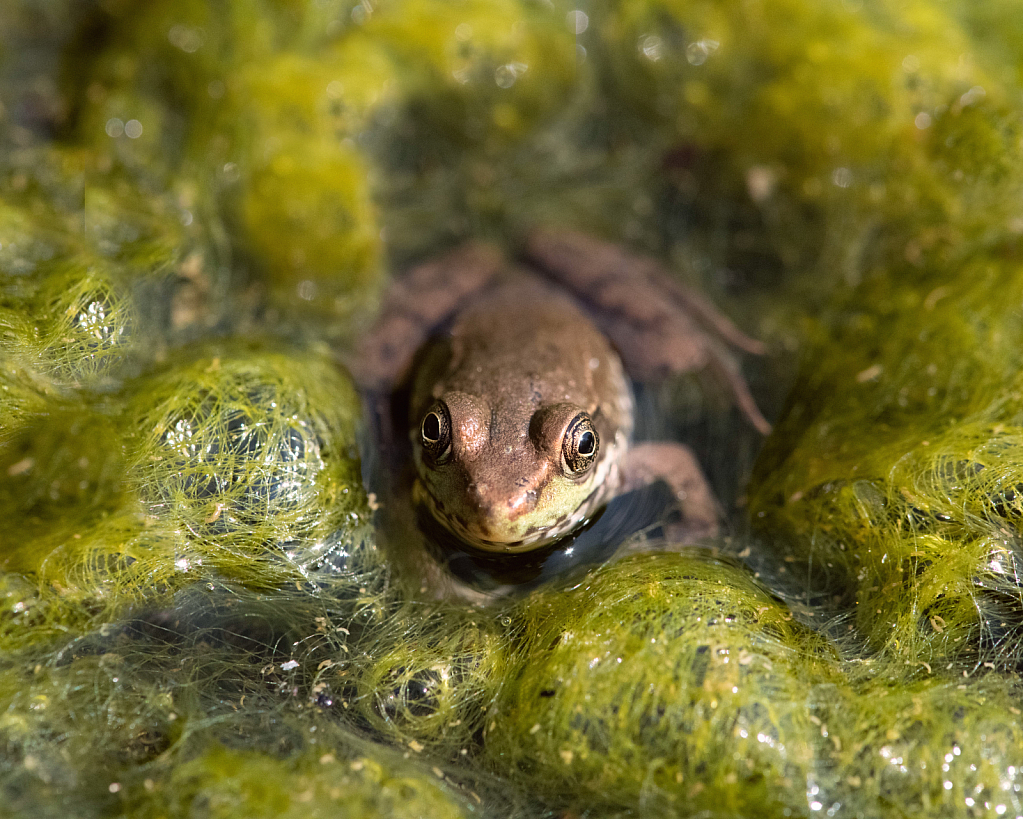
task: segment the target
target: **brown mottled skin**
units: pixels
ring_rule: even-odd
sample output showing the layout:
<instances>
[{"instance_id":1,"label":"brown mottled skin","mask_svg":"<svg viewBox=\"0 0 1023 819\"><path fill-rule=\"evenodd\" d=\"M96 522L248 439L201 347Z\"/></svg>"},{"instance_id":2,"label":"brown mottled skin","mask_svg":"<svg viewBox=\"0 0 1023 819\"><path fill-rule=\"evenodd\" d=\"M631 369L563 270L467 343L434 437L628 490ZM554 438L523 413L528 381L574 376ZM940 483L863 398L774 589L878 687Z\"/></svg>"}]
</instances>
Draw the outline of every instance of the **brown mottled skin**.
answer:
<instances>
[{"instance_id":1,"label":"brown mottled skin","mask_svg":"<svg viewBox=\"0 0 1023 819\"><path fill-rule=\"evenodd\" d=\"M433 467L424 462L420 435L412 435L415 459L426 502L433 502L438 517L467 543L492 551L528 551L568 530L558 525L567 514L576 525L609 496L608 489L619 482L618 463L632 430L632 401L629 383L612 345L571 298L526 272L480 296L457 315L448 333L433 345L414 376L410 405L412 419L422 419L436 399L446 400L454 428L452 456L447 464ZM581 410L591 416L600 444L594 464L581 475L566 475L562 462L562 433Z\"/></svg>"},{"instance_id":2,"label":"brown mottled skin","mask_svg":"<svg viewBox=\"0 0 1023 819\"><path fill-rule=\"evenodd\" d=\"M691 371L708 371L725 383L750 422L762 432L768 429L741 376L729 346L760 353L760 344L744 336L703 298L673 282L654 260L629 254L614 245L573 232L536 231L523 248L531 269L513 265L497 248L481 243L467 244L395 281L376 326L363 345L352 368L368 394L379 396L375 408L411 439L416 473L414 493L445 528L470 547L489 552L520 553L547 545L573 530L615 495L660 479L673 488L682 510L681 538L689 542L717 532L718 508L692 453L675 442L631 444L633 400L625 370L643 381ZM407 402L396 408L388 396L403 384L408 385ZM580 436L588 428L595 433L599 446Z\"/></svg>"}]
</instances>

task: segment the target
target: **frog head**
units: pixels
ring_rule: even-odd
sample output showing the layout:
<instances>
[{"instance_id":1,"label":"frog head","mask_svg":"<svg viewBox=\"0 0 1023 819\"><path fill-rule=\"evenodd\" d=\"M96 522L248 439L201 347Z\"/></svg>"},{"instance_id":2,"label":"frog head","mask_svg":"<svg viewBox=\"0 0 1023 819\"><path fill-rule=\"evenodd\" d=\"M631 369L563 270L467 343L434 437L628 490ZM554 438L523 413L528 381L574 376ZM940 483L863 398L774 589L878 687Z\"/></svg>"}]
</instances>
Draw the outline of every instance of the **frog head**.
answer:
<instances>
[{"instance_id":1,"label":"frog head","mask_svg":"<svg viewBox=\"0 0 1023 819\"><path fill-rule=\"evenodd\" d=\"M538 404L527 400L487 400L464 392L452 391L437 396L411 432L418 478L416 496L448 530L470 546L490 552L517 553L537 549L561 537L583 523L605 499L603 489L625 446L625 437L603 419L599 407L587 408L570 402Z\"/></svg>"}]
</instances>

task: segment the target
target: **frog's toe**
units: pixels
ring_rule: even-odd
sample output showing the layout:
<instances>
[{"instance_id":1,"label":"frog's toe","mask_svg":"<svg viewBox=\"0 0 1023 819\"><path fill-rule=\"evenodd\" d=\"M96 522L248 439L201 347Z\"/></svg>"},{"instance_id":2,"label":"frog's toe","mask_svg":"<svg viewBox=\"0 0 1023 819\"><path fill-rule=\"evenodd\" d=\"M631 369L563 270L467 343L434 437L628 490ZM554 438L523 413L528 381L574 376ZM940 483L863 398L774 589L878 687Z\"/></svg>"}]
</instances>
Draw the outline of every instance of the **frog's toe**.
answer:
<instances>
[{"instance_id":1,"label":"frog's toe","mask_svg":"<svg viewBox=\"0 0 1023 819\"><path fill-rule=\"evenodd\" d=\"M737 406L752 426L765 437L771 432L772 426L762 413L757 404L739 368L738 362L725 350L711 350L708 359L708 368L714 377L722 381L732 396Z\"/></svg>"}]
</instances>

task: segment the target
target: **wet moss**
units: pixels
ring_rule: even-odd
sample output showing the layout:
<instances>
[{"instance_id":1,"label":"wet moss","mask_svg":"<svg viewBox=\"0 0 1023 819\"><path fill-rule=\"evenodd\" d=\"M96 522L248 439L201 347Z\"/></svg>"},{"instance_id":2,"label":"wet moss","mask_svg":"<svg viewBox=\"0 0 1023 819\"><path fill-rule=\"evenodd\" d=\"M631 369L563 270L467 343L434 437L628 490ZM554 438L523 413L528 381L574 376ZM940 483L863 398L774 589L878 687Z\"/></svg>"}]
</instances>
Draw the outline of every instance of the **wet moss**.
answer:
<instances>
[{"instance_id":1,"label":"wet moss","mask_svg":"<svg viewBox=\"0 0 1023 819\"><path fill-rule=\"evenodd\" d=\"M0 499L5 514L24 523L5 537L5 568L37 582L43 600L24 604L38 609L48 624L11 639L34 639L51 628L82 629L115 619L140 606L172 605L174 593L205 579L270 589L327 575L356 595L378 593L386 574L368 529L369 512L360 476L355 441L358 407L352 386L330 360L314 355L301 356L235 349L221 358L192 353L163 373L136 382L125 401L107 399L90 414L78 406L25 427L7 449Z\"/></svg>"},{"instance_id":2,"label":"wet moss","mask_svg":"<svg viewBox=\"0 0 1023 819\"><path fill-rule=\"evenodd\" d=\"M490 614L446 608L431 611L415 605L384 621L380 630L371 634L372 642L363 643L348 672L355 675L354 703L369 729L386 742L439 760L463 761L477 757L487 718L487 708L516 666L503 630Z\"/></svg>"},{"instance_id":3,"label":"wet moss","mask_svg":"<svg viewBox=\"0 0 1023 819\"><path fill-rule=\"evenodd\" d=\"M4 668L2 694L4 713L0 730L3 751L0 766L5 809L13 816L56 805L64 795L81 794L85 815L100 816L111 808L116 798L109 790L109 774L127 765L143 763L161 754L178 734L171 718L174 698L164 686L134 684L118 677L118 657L86 657L61 668L39 667L23 669Z\"/></svg>"},{"instance_id":4,"label":"wet moss","mask_svg":"<svg viewBox=\"0 0 1023 819\"><path fill-rule=\"evenodd\" d=\"M524 643L521 675L504 687L490 714L485 739L490 763L510 777L521 777L551 800L600 806L600 811L636 808L651 816L710 811L724 815L771 816L804 803L807 778L814 776L819 730L808 702L813 687L837 678L837 657L819 636L796 623L788 609L752 582L744 572L705 557L664 555L624 561L597 571L575 587L534 593L512 616Z\"/></svg>"},{"instance_id":5,"label":"wet moss","mask_svg":"<svg viewBox=\"0 0 1023 819\"><path fill-rule=\"evenodd\" d=\"M312 752L282 761L266 755L217 747L176 768L165 781L151 780L150 792L126 798L128 811L135 816L163 816L167 810L214 817L267 816L371 818L376 817L461 817L471 815L466 801L445 790L435 774L414 774L401 766L360 755L339 758L332 752Z\"/></svg>"},{"instance_id":6,"label":"wet moss","mask_svg":"<svg viewBox=\"0 0 1023 819\"><path fill-rule=\"evenodd\" d=\"M845 605L856 605L858 623L874 647L944 667L949 661L968 669L985 662L1015 667L1019 616L1015 536L1018 476L1017 457L1019 319L1011 305L1020 280L1016 261L979 254L925 288L890 280L863 287L832 337L824 336L819 350L835 350L807 366L776 440L763 455L754 506L759 527L773 535L790 534L778 546L801 562L812 561L820 583L833 590Z\"/></svg>"},{"instance_id":7,"label":"wet moss","mask_svg":"<svg viewBox=\"0 0 1023 819\"><path fill-rule=\"evenodd\" d=\"M562 15L538 5L514 3L457 5L410 3L367 10L360 4L246 2L218 14L201 4L111 4L105 24L113 42L87 71L79 132L90 142L111 150L126 163L198 173L222 204L258 278L269 287L283 312L348 318L370 303L378 287L382 253L379 218L371 196L377 181L364 151L367 132L412 118L430 133L407 136L425 148L440 141L457 153L475 146L493 158L563 106L576 80L576 47Z\"/></svg>"},{"instance_id":8,"label":"wet moss","mask_svg":"<svg viewBox=\"0 0 1023 819\"><path fill-rule=\"evenodd\" d=\"M222 275L216 268L217 249L209 243L207 229L192 225L194 218L178 196L148 188L148 180L136 178L101 155L81 149L31 148L6 156L0 167L0 323L0 350L8 375L25 389L66 396L71 389L109 389L159 356L159 352L223 321L227 304Z\"/></svg>"},{"instance_id":9,"label":"wet moss","mask_svg":"<svg viewBox=\"0 0 1023 819\"><path fill-rule=\"evenodd\" d=\"M402 69L406 92L414 100L428 97L432 116L443 137L474 146L520 139L563 104L577 78L577 53L572 32L559 11L544 5L503 1L490 3L472 2L453 4L418 2L386 5L367 22L362 34L386 45Z\"/></svg>"},{"instance_id":10,"label":"wet moss","mask_svg":"<svg viewBox=\"0 0 1023 819\"><path fill-rule=\"evenodd\" d=\"M1012 513L1016 481L1012 451L1016 422L1019 322L1012 307L1019 285L1018 225L1010 204L1018 197L1020 117L1010 89L991 63L994 52L969 51L970 18L942 5L906 5L903 19L866 5L852 17L892 31L891 53L874 55L876 67L899 58L899 91L872 121L894 125L858 139L874 169L852 161L846 183L835 177L828 197L848 197L840 212L821 199L829 224L840 224L852 243L843 243L846 288L830 296L830 304L811 324L811 344L776 435L760 458L752 494L755 525L818 589L832 595L835 606L854 608L857 624L871 647L907 661L968 670L988 663L1009 668L1017 664L1018 592ZM945 49L964 54L955 66L941 62ZM902 35L915 39L894 49ZM886 147L869 142L880 135Z\"/></svg>"},{"instance_id":11,"label":"wet moss","mask_svg":"<svg viewBox=\"0 0 1023 819\"><path fill-rule=\"evenodd\" d=\"M97 57L85 58L89 68L82 77L81 108L76 127L82 138L131 167L143 167L168 182L186 175L196 183L201 201L217 201L232 232L246 248L246 268L280 297L285 312L313 308L327 315L349 317L368 302L379 274L379 239L368 191L365 166L357 152L338 144L338 124L326 86L338 79L337 61L330 58L330 46L340 35L348 4L286 4L255 1L217 10L201 3L109 4L100 23L111 42ZM346 77L349 87L367 76L362 65ZM334 34L325 34L317 25L333 20Z\"/></svg>"},{"instance_id":12,"label":"wet moss","mask_svg":"<svg viewBox=\"0 0 1023 819\"><path fill-rule=\"evenodd\" d=\"M246 0L220 4L105 0L65 15L26 1L0 8L0 188L0 518L11 523L0 536L0 811L49 815L73 796L84 815L246 814L485 815L1015 815L1019 760L1019 446L1019 25L1015 3L809 3L805 0L567 4ZM777 595L739 566L693 554L630 559L503 606L475 609L411 601L376 548L357 458L357 397L321 341L351 338L368 318L387 255L404 264L470 235L513 238L536 221L572 224L651 250L731 305L780 350L808 342L802 372L748 491L757 537L746 553ZM47 66L37 93L10 96L31 53L67 56L66 76ZM764 367L754 385L781 406L788 364ZM68 144L37 144L56 127Z\"/></svg>"},{"instance_id":13,"label":"wet moss","mask_svg":"<svg viewBox=\"0 0 1023 819\"><path fill-rule=\"evenodd\" d=\"M791 349L804 341L801 323L867 277L927 275L969 249L987 246L1015 217L1002 207L1018 194L1018 110L1002 59L1008 52L986 47L978 26L949 4L927 2L827 4L767 0L739 8L717 3L638 2L592 12L592 48L608 55L598 70L603 94L612 100L622 129L653 129L662 154L660 196L670 205L672 255L695 276L703 266L703 286L741 292L734 309ZM992 18L1007 12L1004 3L985 4ZM792 376L782 368L771 377L786 380Z\"/></svg>"},{"instance_id":14,"label":"wet moss","mask_svg":"<svg viewBox=\"0 0 1023 819\"><path fill-rule=\"evenodd\" d=\"M127 411L134 425L128 434L130 449L128 479L149 517L186 529L200 565L213 559L220 570L233 574L210 551L245 564L270 559L281 549L290 549L297 567L312 569L348 544L346 534L366 525L368 515L355 442L359 403L351 383L329 359L314 355L300 356L227 349L220 355L203 355L135 386L137 397Z\"/></svg>"},{"instance_id":15,"label":"wet moss","mask_svg":"<svg viewBox=\"0 0 1023 819\"><path fill-rule=\"evenodd\" d=\"M251 597L237 619L218 617L199 600L181 601L176 616L197 615L188 627L178 630L154 613L124 629L111 629L71 642L53 656L34 664L31 655L14 662L8 654L0 671L0 792L11 815L49 811L73 797L82 803L82 815L218 815L298 815L393 816L461 816L469 799L431 771L417 769L325 718L323 709L296 696L294 674L272 635L283 618L266 610L260 622ZM301 616L304 608L297 606L289 614Z\"/></svg>"},{"instance_id":16,"label":"wet moss","mask_svg":"<svg viewBox=\"0 0 1023 819\"><path fill-rule=\"evenodd\" d=\"M833 764L821 766L813 797L808 790L808 802L820 804L822 810L845 810L856 815L941 816L1014 815L1021 810L1019 775L1023 741L1018 720L1020 690L1015 678L991 676L983 680L946 681L934 678L906 686L875 679L863 686L845 703L846 709L834 708L838 698L824 693L821 730Z\"/></svg>"}]
</instances>

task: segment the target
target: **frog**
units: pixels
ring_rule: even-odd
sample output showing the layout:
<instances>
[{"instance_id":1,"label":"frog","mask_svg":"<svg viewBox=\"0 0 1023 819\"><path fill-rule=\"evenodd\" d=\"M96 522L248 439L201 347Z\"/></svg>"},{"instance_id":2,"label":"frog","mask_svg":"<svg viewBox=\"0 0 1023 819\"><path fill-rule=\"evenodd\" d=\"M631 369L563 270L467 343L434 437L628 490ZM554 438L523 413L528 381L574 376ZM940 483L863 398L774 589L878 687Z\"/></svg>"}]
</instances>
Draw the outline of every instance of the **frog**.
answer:
<instances>
[{"instance_id":1,"label":"frog","mask_svg":"<svg viewBox=\"0 0 1023 819\"><path fill-rule=\"evenodd\" d=\"M582 232L538 227L527 234L514 255L493 242L471 241L416 266L390 284L376 322L363 339L350 366L365 396L378 433L385 473L402 476L385 496L411 498L399 506L412 514L391 527L404 533L396 550L405 556L428 552L423 591L436 584L449 589L466 584L445 572L445 553L467 553L504 567L529 563L585 529L614 499L658 482L667 487L678 513L665 540L677 546L713 539L721 529L721 510L693 451L680 441L634 441L636 406L632 382L656 382L675 375L698 373L722 383L747 421L762 435L771 430L740 371L739 353L764 354L764 344L743 333L703 295L681 284L660 261ZM426 533L426 550L407 544L413 525Z\"/></svg>"}]
</instances>

